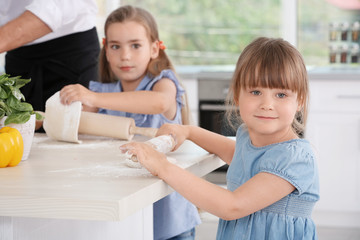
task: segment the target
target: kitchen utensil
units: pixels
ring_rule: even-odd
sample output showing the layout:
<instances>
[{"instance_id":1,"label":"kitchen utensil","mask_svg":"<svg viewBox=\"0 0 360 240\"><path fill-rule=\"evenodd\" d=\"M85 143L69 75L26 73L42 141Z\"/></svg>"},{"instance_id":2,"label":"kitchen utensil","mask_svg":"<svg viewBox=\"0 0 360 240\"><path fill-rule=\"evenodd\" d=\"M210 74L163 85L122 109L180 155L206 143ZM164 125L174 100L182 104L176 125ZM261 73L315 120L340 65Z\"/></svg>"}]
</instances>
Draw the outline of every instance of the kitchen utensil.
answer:
<instances>
[{"instance_id":1,"label":"kitchen utensil","mask_svg":"<svg viewBox=\"0 0 360 240\"><path fill-rule=\"evenodd\" d=\"M110 137L122 139L131 140L134 134L138 134L150 137L155 137L157 130L156 128L150 128L136 127L134 119L130 118L101 114L82 111L81 115L78 133L85 134L93 135Z\"/></svg>"},{"instance_id":2,"label":"kitchen utensil","mask_svg":"<svg viewBox=\"0 0 360 240\"><path fill-rule=\"evenodd\" d=\"M49 137L57 140L71 142L75 142L79 143L78 137L78 133L92 135L110 137L128 140L131 140L135 133L151 137L155 137L157 130L156 128L142 128L135 125L134 119L130 118L81 111L81 102L74 102L69 105L63 105L60 100L60 95L58 91L46 101L45 116L43 127Z\"/></svg>"}]
</instances>

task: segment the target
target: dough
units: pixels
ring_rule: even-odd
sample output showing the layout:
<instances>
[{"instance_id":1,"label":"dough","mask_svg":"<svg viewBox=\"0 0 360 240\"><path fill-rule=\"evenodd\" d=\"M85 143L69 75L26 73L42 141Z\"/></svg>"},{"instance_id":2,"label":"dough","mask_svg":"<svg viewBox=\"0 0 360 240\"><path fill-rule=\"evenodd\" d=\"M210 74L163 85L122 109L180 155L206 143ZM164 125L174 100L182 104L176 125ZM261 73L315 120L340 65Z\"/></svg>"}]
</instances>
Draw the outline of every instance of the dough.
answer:
<instances>
[{"instance_id":1,"label":"dough","mask_svg":"<svg viewBox=\"0 0 360 240\"><path fill-rule=\"evenodd\" d=\"M150 139L144 143L148 144L156 150L165 154L169 152L173 149L175 145L175 141L173 137L170 135L163 135ZM142 168L142 165L137 161L136 156L133 155L126 152L124 154L125 159L125 163L128 167L135 168ZM167 157L167 160L173 163L176 163L176 160L173 158Z\"/></svg>"},{"instance_id":2,"label":"dough","mask_svg":"<svg viewBox=\"0 0 360 240\"><path fill-rule=\"evenodd\" d=\"M43 127L47 135L52 138L56 140L78 143L81 143L78 139L78 132L81 114L82 105L79 101L71 103L70 105L63 105L60 101L60 92L57 92L46 101L45 110L45 118L43 123Z\"/></svg>"},{"instance_id":3,"label":"dough","mask_svg":"<svg viewBox=\"0 0 360 240\"><path fill-rule=\"evenodd\" d=\"M143 168L141 164L139 163L141 162L135 161L134 161L130 158L126 158L125 161L125 165L131 168Z\"/></svg>"},{"instance_id":4,"label":"dough","mask_svg":"<svg viewBox=\"0 0 360 240\"><path fill-rule=\"evenodd\" d=\"M163 135L151 139L147 141L146 142L146 143L151 145L154 149L165 154L171 151L175 146L175 142L174 138L170 135Z\"/></svg>"}]
</instances>

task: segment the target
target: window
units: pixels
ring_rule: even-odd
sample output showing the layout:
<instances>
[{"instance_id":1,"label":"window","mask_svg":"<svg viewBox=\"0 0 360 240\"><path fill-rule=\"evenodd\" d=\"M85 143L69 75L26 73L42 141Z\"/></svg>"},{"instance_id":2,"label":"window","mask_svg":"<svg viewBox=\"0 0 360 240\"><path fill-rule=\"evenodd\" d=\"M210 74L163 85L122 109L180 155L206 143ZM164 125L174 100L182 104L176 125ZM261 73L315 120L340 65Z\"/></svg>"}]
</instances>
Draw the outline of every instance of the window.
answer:
<instances>
[{"instance_id":1,"label":"window","mask_svg":"<svg viewBox=\"0 0 360 240\"><path fill-rule=\"evenodd\" d=\"M158 0L97 0L99 8L97 28L99 33L99 38L103 37L103 28L105 19L110 12L121 5L130 4L144 8L151 12L157 21L161 39L167 47L167 52L175 66L188 65L234 65L243 48L255 38L260 36L275 37L282 37L297 47L304 57L307 66L325 66L330 64L330 46L336 53L335 64L341 63L341 50L346 47L347 63L351 63L352 59L350 55L360 46L360 41L352 41L349 36L345 42L338 39L330 41L329 37L331 24L335 23L337 34L341 34L340 24L348 24L348 31L350 31L355 22L360 21L360 6L356 8L344 9L329 2L350 3L360 4L359 0L260 0L256 1L250 0L225 0L221 1L215 0L168 0L164 1ZM0 71L2 70L4 54L0 54Z\"/></svg>"},{"instance_id":2,"label":"window","mask_svg":"<svg viewBox=\"0 0 360 240\"><path fill-rule=\"evenodd\" d=\"M263 0L259 1L247 0L226 0L222 1L214 0L168 0L164 1L154 0L121 0L121 5L125 5L129 4L147 9L155 18L158 24L160 37L164 42L167 47L167 53L175 65L234 65L239 55L244 47L255 38L259 36L280 37L281 33L281 0Z\"/></svg>"}]
</instances>

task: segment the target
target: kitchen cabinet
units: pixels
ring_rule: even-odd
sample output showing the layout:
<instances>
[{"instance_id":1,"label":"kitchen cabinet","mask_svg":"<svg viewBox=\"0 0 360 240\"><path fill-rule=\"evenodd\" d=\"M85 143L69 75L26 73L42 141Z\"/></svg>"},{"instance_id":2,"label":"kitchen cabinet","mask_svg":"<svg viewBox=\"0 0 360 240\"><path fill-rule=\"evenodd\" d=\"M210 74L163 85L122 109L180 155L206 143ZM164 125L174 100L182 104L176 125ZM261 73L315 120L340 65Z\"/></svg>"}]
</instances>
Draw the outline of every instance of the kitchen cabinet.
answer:
<instances>
[{"instance_id":1,"label":"kitchen cabinet","mask_svg":"<svg viewBox=\"0 0 360 240\"><path fill-rule=\"evenodd\" d=\"M152 204L171 193L173 189L160 179L151 175L146 169L137 169L126 167L124 160L120 156L119 146L126 142L116 139L80 135L81 144L68 143L51 140L44 134L36 134L28 160L20 162L19 166L0 169L0 239L13 240L40 240L81 239L91 240L104 239L152 239L153 234L152 229ZM175 159L177 165L200 177L225 164L217 156L210 154L190 141L185 141L182 147L167 155ZM140 141L147 140L135 135L135 140Z\"/></svg>"},{"instance_id":2,"label":"kitchen cabinet","mask_svg":"<svg viewBox=\"0 0 360 240\"><path fill-rule=\"evenodd\" d=\"M360 78L357 80L348 80L344 79L332 80L314 80L310 78L310 104L308 121L305 136L313 145L318 162L320 182L320 200L316 205L314 211L314 217L316 224L321 225L356 227L360 227L360 127Z\"/></svg>"}]
</instances>

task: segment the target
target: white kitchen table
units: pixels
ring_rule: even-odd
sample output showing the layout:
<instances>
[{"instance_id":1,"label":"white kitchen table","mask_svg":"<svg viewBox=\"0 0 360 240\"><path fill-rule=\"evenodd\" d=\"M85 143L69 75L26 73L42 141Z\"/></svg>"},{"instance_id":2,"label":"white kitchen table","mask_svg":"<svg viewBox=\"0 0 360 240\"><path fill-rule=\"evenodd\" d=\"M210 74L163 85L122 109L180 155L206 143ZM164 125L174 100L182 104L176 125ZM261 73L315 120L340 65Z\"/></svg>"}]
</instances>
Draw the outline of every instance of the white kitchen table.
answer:
<instances>
[{"instance_id":1,"label":"white kitchen table","mask_svg":"<svg viewBox=\"0 0 360 240\"><path fill-rule=\"evenodd\" d=\"M174 191L164 181L152 176L146 169L135 169L127 167L120 153L119 146L126 142L110 138L80 135L81 144L54 141L43 134L36 133L28 160L21 162L18 166L0 169L0 240L46 240L69 239L85 240L100 239L104 240L121 239L153 239L153 233L152 204ZM176 159L176 164L200 177L225 164L217 156L210 154L190 141L186 141L176 152L171 153L167 156ZM142 141L147 140L137 136L135 140Z\"/></svg>"}]
</instances>

